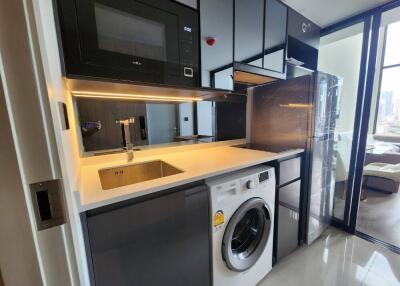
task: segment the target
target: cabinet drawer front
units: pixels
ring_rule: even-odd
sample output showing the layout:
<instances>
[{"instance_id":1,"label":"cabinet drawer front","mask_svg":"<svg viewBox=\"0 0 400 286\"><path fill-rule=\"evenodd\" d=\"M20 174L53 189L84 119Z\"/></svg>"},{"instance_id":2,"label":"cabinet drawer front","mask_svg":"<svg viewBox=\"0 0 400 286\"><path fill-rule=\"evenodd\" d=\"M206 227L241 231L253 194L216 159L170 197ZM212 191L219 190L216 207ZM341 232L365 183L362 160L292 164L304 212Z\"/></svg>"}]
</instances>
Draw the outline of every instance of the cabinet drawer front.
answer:
<instances>
[{"instance_id":1,"label":"cabinet drawer front","mask_svg":"<svg viewBox=\"0 0 400 286\"><path fill-rule=\"evenodd\" d=\"M299 211L300 205L301 182L301 180L298 180L296 181L283 187L279 188L279 203L295 210Z\"/></svg>"},{"instance_id":2,"label":"cabinet drawer front","mask_svg":"<svg viewBox=\"0 0 400 286\"><path fill-rule=\"evenodd\" d=\"M277 253L277 257L278 261L292 252L298 247L298 241L299 219L299 213L280 205L278 209L279 213L278 230L278 238Z\"/></svg>"},{"instance_id":3,"label":"cabinet drawer front","mask_svg":"<svg viewBox=\"0 0 400 286\"><path fill-rule=\"evenodd\" d=\"M302 180L298 180L278 189L279 195L278 217L277 240L277 259L278 261L292 252L298 247L299 235L298 237L299 231L300 203L301 181Z\"/></svg>"},{"instance_id":4,"label":"cabinet drawer front","mask_svg":"<svg viewBox=\"0 0 400 286\"><path fill-rule=\"evenodd\" d=\"M87 219L89 241L95 282L96 286L124 286L128 285L165 286L184 286L188 285L201 286L210 286L209 229L209 222L208 195L206 186L201 186L176 192L151 199L92 216Z\"/></svg>"},{"instance_id":5,"label":"cabinet drawer front","mask_svg":"<svg viewBox=\"0 0 400 286\"><path fill-rule=\"evenodd\" d=\"M296 158L281 162L279 166L279 185L282 185L298 178L300 178L301 172L301 158L299 157L297 158Z\"/></svg>"}]
</instances>

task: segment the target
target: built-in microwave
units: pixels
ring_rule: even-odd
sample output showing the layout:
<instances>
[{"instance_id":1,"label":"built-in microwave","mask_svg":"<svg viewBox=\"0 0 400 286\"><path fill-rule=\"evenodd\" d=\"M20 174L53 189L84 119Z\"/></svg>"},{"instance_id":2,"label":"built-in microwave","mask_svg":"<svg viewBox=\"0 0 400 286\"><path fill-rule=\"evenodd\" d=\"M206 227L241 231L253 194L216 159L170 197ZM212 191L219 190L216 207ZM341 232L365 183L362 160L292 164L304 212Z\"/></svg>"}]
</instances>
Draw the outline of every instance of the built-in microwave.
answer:
<instances>
[{"instance_id":1,"label":"built-in microwave","mask_svg":"<svg viewBox=\"0 0 400 286\"><path fill-rule=\"evenodd\" d=\"M171 0L56 0L56 15L59 25L59 34L61 42L65 76L72 78L84 77L160 84L179 86L195 87L199 86L199 27L198 12L191 8Z\"/></svg>"}]
</instances>

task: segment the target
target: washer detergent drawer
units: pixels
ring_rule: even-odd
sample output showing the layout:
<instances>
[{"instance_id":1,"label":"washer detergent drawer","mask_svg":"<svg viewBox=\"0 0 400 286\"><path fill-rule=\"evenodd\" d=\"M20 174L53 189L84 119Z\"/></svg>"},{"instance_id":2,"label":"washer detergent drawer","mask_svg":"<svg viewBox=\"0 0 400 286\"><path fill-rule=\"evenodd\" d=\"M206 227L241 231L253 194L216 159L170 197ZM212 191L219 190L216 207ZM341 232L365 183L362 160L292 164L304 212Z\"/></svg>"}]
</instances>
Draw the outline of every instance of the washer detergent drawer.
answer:
<instances>
[{"instance_id":1,"label":"washer detergent drawer","mask_svg":"<svg viewBox=\"0 0 400 286\"><path fill-rule=\"evenodd\" d=\"M99 286L161 286L204 286L211 285L210 265L209 224L209 201L206 186L198 186L188 189L184 189L146 200L140 199L125 205L111 209L102 210L87 214L87 226L93 275L94 285Z\"/></svg>"},{"instance_id":2,"label":"washer detergent drawer","mask_svg":"<svg viewBox=\"0 0 400 286\"><path fill-rule=\"evenodd\" d=\"M233 182L228 183L230 184L221 184L217 186L214 187L214 191L216 194L216 196L215 196L218 203L220 203L223 201L232 199L232 196L234 196L240 191L240 187L239 182L235 181Z\"/></svg>"}]
</instances>

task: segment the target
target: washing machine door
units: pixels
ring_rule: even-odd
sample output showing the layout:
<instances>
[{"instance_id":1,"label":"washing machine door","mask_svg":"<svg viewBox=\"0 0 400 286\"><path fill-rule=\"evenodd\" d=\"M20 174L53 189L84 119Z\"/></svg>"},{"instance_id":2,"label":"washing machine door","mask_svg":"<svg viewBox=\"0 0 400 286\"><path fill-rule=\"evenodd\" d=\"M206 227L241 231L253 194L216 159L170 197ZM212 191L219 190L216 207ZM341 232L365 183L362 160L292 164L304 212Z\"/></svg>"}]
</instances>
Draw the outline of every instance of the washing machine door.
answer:
<instances>
[{"instance_id":1,"label":"washing machine door","mask_svg":"<svg viewBox=\"0 0 400 286\"><path fill-rule=\"evenodd\" d=\"M252 198L245 202L239 207L231 218L226 228L223 239L222 250L223 258L228 268L234 271L239 272L245 271L254 265L263 253L267 244L269 237L273 235L271 232L272 222L272 214L270 209L264 200L260 198Z\"/></svg>"}]
</instances>

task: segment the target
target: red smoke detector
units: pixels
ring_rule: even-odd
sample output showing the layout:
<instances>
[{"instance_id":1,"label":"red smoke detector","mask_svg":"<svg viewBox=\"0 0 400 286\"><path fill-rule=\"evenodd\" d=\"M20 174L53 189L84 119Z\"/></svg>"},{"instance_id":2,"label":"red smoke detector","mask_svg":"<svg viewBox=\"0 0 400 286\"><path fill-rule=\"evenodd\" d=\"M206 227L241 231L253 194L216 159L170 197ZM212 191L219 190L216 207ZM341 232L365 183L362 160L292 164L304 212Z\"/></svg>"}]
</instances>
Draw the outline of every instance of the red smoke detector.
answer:
<instances>
[{"instance_id":1,"label":"red smoke detector","mask_svg":"<svg viewBox=\"0 0 400 286\"><path fill-rule=\"evenodd\" d=\"M214 37L208 37L207 36L206 41L209 46L213 46L215 44L216 40Z\"/></svg>"}]
</instances>

